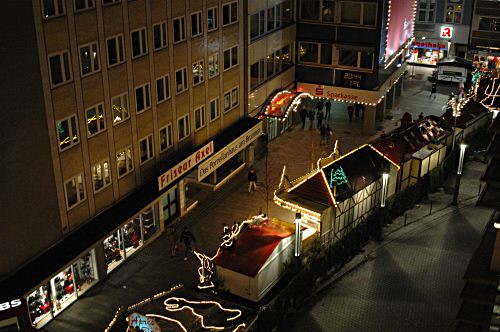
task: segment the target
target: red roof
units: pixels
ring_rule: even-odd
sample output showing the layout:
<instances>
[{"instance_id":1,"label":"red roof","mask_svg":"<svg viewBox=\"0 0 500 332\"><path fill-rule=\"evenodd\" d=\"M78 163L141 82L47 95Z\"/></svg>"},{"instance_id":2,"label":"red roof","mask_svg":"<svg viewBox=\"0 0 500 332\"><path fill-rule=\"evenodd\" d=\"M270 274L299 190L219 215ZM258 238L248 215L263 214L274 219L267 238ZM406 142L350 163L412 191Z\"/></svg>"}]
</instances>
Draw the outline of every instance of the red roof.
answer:
<instances>
[{"instance_id":1,"label":"red roof","mask_svg":"<svg viewBox=\"0 0 500 332\"><path fill-rule=\"evenodd\" d=\"M215 259L215 264L222 267L251 277L255 277L281 240L294 234L293 228L287 227L267 221L259 225L252 225L244 230L234 245L230 248L225 248L221 249L218 255Z\"/></svg>"},{"instance_id":2,"label":"red roof","mask_svg":"<svg viewBox=\"0 0 500 332\"><path fill-rule=\"evenodd\" d=\"M329 188L325 182L323 176L321 172L318 173L303 183L289 191L291 192L299 197L305 198L312 201L322 204L326 206L334 206L335 204L331 196Z\"/></svg>"}]
</instances>

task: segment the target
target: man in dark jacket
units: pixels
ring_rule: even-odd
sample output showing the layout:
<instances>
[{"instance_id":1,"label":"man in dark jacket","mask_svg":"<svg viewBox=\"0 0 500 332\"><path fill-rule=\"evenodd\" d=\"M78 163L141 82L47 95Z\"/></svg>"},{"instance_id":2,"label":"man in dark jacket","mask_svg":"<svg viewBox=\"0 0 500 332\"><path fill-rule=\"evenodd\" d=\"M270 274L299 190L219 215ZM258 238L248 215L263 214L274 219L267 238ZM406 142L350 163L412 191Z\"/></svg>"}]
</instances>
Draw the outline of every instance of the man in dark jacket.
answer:
<instances>
[{"instance_id":1,"label":"man in dark jacket","mask_svg":"<svg viewBox=\"0 0 500 332\"><path fill-rule=\"evenodd\" d=\"M191 232L189 231L187 226L185 226L180 236L180 242L184 243L185 247L185 252L184 259L182 260L186 261L187 259L187 254L192 251L191 243L194 242L196 242L196 240Z\"/></svg>"},{"instance_id":2,"label":"man in dark jacket","mask_svg":"<svg viewBox=\"0 0 500 332\"><path fill-rule=\"evenodd\" d=\"M248 190L249 194L252 190L256 190L257 177L256 173L252 168L248 174L248 181L249 183Z\"/></svg>"},{"instance_id":3,"label":"man in dark jacket","mask_svg":"<svg viewBox=\"0 0 500 332\"><path fill-rule=\"evenodd\" d=\"M304 107L303 106L300 110L300 116L302 123L302 129L306 128L305 127L306 119L308 115L307 109Z\"/></svg>"}]
</instances>

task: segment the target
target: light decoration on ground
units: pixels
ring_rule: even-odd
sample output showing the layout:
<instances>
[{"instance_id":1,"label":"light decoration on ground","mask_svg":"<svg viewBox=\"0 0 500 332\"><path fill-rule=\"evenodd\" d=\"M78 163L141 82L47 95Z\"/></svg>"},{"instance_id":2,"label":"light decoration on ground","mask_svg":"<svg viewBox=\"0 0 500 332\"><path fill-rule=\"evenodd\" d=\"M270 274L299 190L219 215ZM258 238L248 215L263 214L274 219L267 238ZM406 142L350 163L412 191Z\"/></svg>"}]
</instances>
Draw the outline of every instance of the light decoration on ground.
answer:
<instances>
[{"instance_id":1,"label":"light decoration on ground","mask_svg":"<svg viewBox=\"0 0 500 332\"><path fill-rule=\"evenodd\" d=\"M174 297L170 297L164 301L165 310L172 312L181 311L185 309L191 312L191 314L197 318L204 329L211 330L216 330L218 331L227 329L229 327L225 326L205 325L205 317L197 312L195 310L192 305L215 305L220 310L230 315L226 320L226 322L234 321L242 315L242 311L238 309L232 309L223 307L219 302L207 300L203 301L191 301L184 298ZM187 328L179 321L162 315L148 314L147 317L152 317L166 320L175 323L181 327L183 331L188 332ZM247 326L244 322L235 327L232 331L235 332Z\"/></svg>"},{"instance_id":2,"label":"light decoration on ground","mask_svg":"<svg viewBox=\"0 0 500 332\"><path fill-rule=\"evenodd\" d=\"M391 66L394 61L404 52L415 39L413 35L415 23L416 12L417 4L417 0L413 1L412 20L411 34L412 36L405 44L399 52L395 54L393 54L388 58L384 57L384 70ZM389 39L389 34L388 32L390 23L391 15L391 9L393 0L389 0L388 7L388 15L386 27L386 50L387 50ZM392 57L392 59L388 62L387 60ZM394 0L397 1L402 1L400 0Z\"/></svg>"}]
</instances>

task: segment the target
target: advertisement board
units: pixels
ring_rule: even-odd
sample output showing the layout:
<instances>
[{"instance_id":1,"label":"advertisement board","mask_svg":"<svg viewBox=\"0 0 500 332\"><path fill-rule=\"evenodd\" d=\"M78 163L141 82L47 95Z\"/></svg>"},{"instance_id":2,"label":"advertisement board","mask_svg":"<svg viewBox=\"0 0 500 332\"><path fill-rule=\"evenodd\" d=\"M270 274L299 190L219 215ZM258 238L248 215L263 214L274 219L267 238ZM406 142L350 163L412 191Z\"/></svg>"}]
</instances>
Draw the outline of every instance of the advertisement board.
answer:
<instances>
[{"instance_id":1,"label":"advertisement board","mask_svg":"<svg viewBox=\"0 0 500 332\"><path fill-rule=\"evenodd\" d=\"M414 21L414 16L416 8L416 0L393 0L389 2L389 15L387 33L387 41L385 53L385 62L387 63L390 57L396 53L413 35Z\"/></svg>"}]
</instances>

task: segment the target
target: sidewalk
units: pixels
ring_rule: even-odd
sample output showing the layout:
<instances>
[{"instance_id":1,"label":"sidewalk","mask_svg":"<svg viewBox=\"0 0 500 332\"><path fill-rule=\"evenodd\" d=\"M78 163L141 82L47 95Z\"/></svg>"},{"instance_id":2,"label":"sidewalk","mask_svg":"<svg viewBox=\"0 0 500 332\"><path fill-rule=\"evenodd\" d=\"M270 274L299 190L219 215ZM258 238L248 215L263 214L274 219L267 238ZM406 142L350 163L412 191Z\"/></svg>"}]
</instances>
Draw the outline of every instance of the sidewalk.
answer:
<instances>
[{"instance_id":1,"label":"sidewalk","mask_svg":"<svg viewBox=\"0 0 500 332\"><path fill-rule=\"evenodd\" d=\"M240 222L261 211L271 216L286 220L293 220L295 214L274 204L273 193L277 187L285 165L290 179L295 179L310 170L319 157L325 157L331 153L336 139L339 139L340 150L345 153L378 137L379 133L372 135L362 135L363 119L356 119L349 124L346 111L333 107L333 117L329 121L335 134L328 145L320 146L319 129L303 129L297 125L268 144L268 156L257 160L253 166L257 173L258 179L257 192L247 193L247 169L241 172L216 192L202 193L206 198L198 203L196 207L174 225L180 231L184 225L188 225L197 240L195 247L211 255L218 247L223 223L230 225L234 222ZM166 233L132 257L104 280L58 316L46 327L50 332L65 331L81 332L86 331L103 331L119 306L129 305L180 283L189 289L196 286L198 261L192 254L186 262L182 261L182 254L172 259L169 254ZM421 79L405 79L404 95L391 113L395 119L377 122L377 126L384 129L387 133L394 128L395 120L400 118L402 113L409 111L416 117L423 108L425 115L434 114L444 103L446 96L441 93L429 106L429 99L424 97L430 92L430 84L426 79L428 68L416 68L417 73L422 72ZM463 179L462 188L468 192L467 180ZM421 212L429 211L427 207L421 206ZM440 205L435 203L435 212ZM399 221L395 221L392 225L398 225ZM442 205L446 205L444 197ZM449 195L446 189L444 195ZM341 107L347 107L345 103Z\"/></svg>"}]
</instances>

